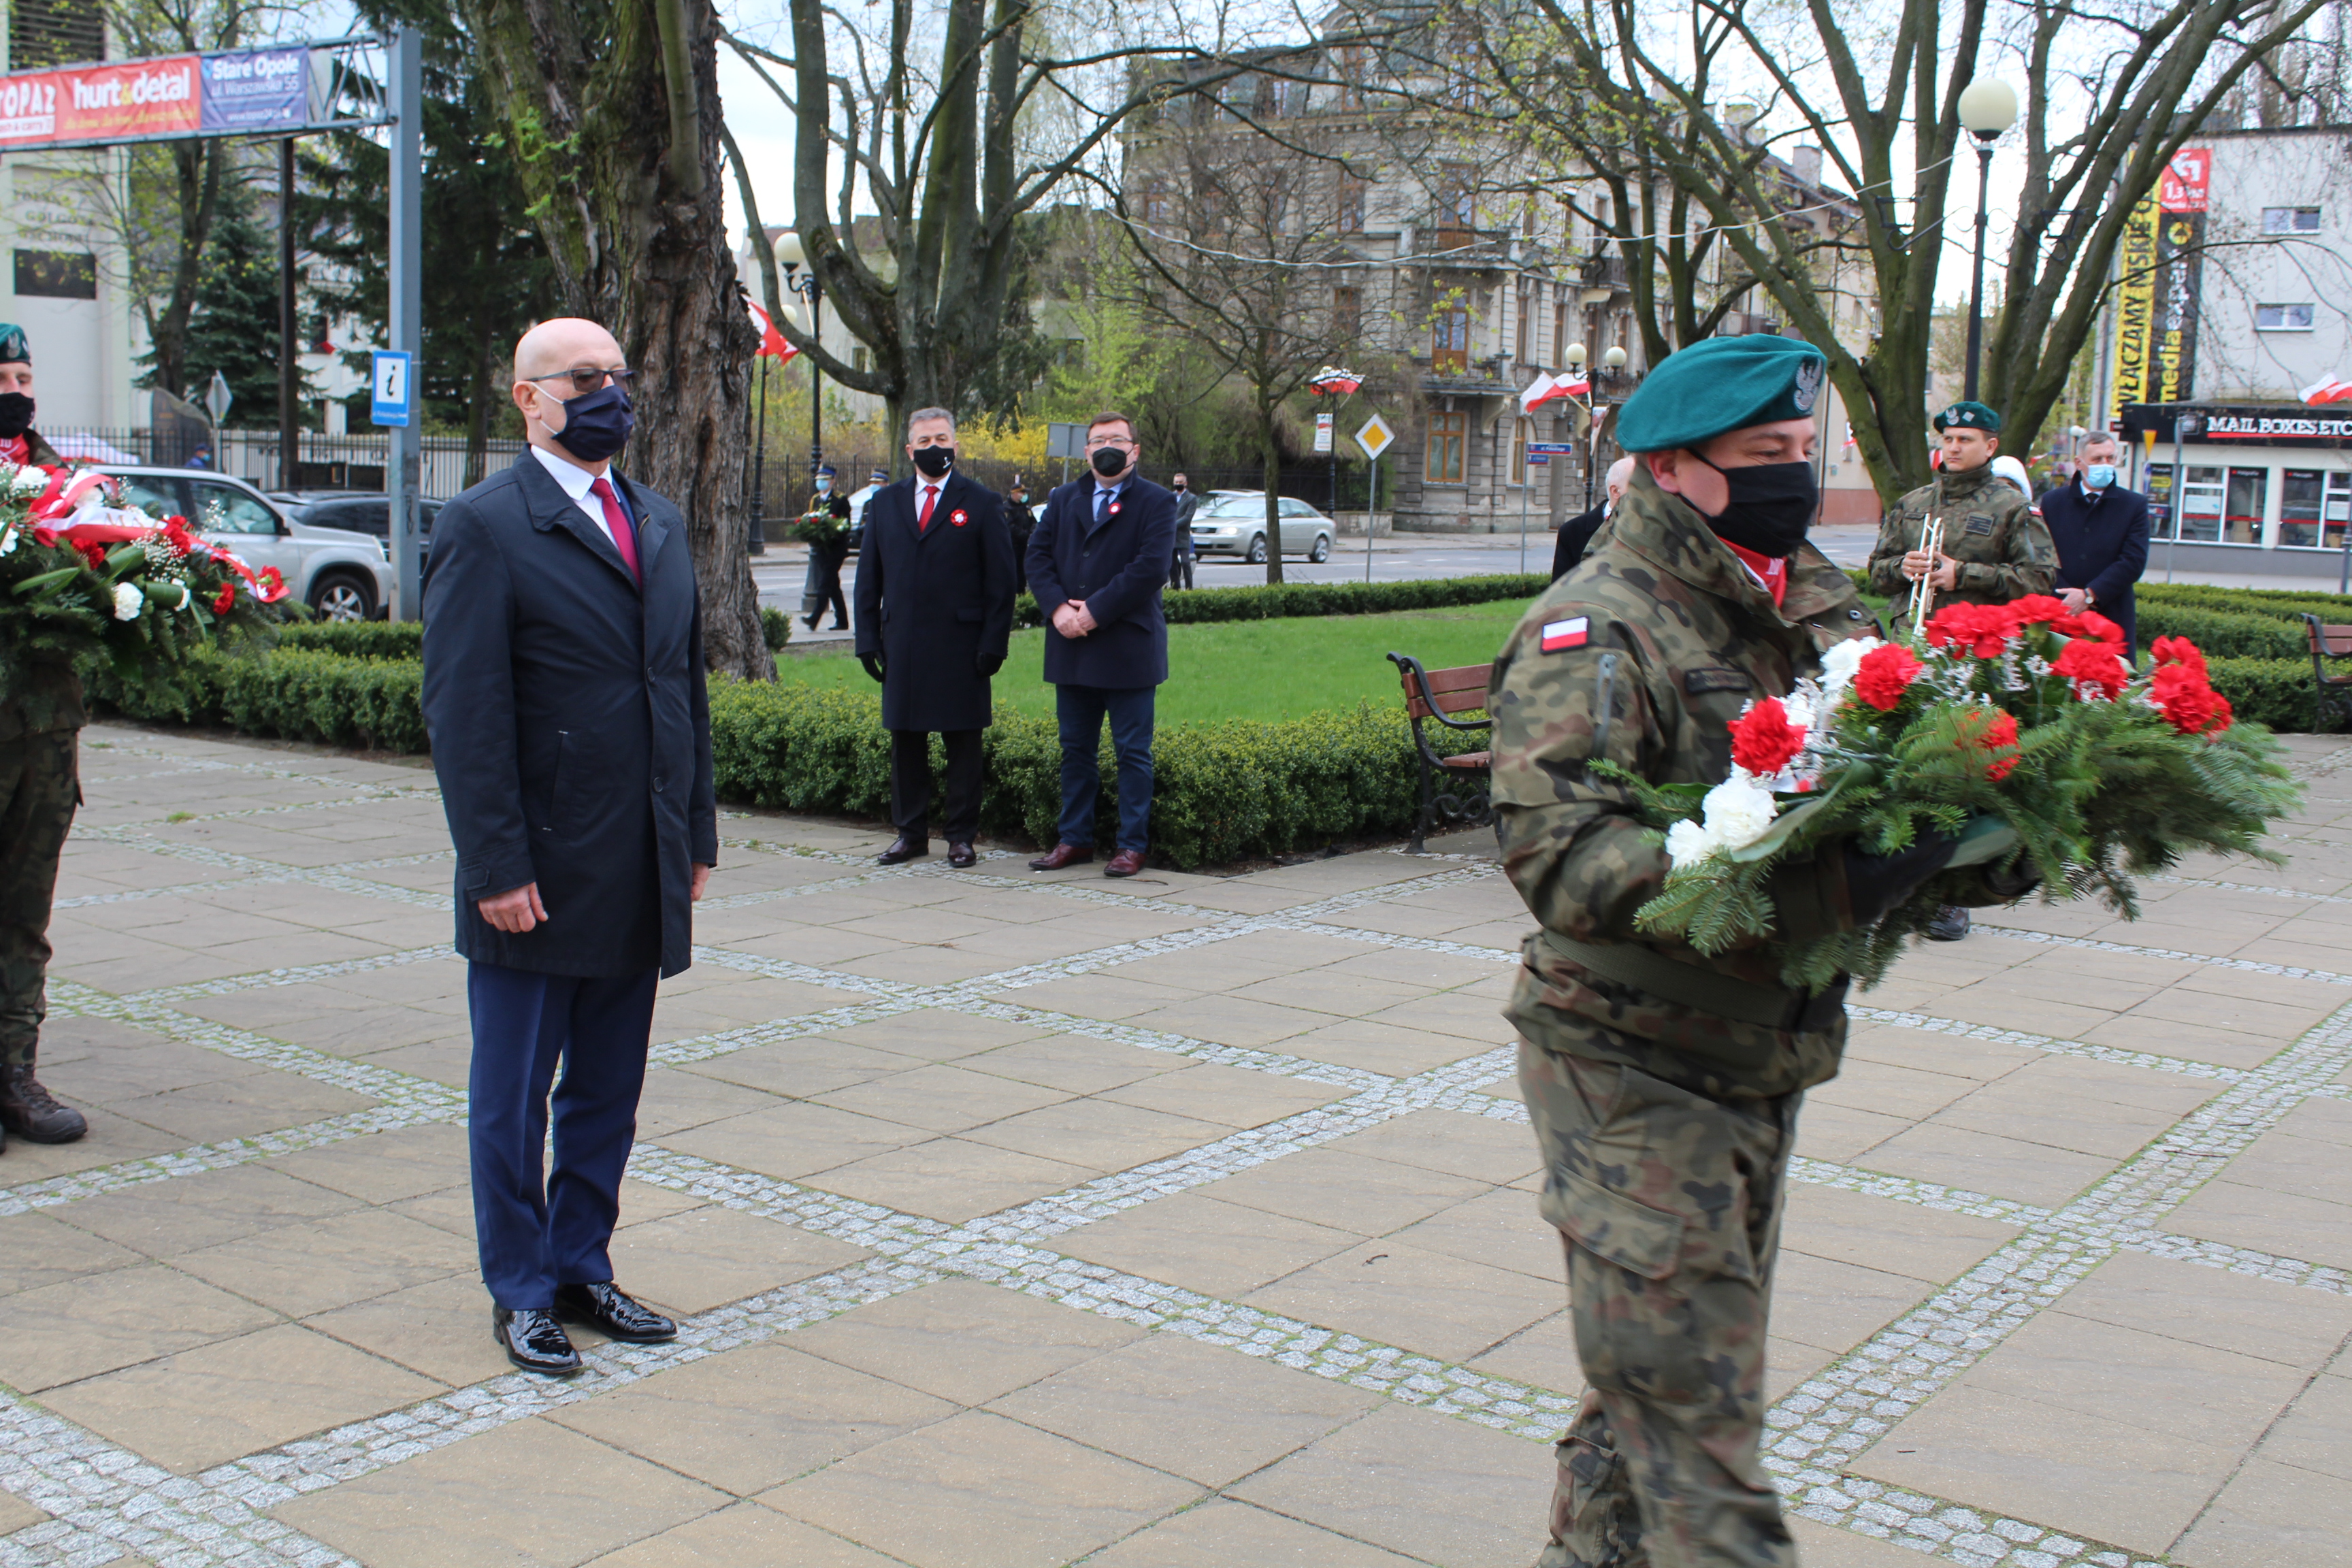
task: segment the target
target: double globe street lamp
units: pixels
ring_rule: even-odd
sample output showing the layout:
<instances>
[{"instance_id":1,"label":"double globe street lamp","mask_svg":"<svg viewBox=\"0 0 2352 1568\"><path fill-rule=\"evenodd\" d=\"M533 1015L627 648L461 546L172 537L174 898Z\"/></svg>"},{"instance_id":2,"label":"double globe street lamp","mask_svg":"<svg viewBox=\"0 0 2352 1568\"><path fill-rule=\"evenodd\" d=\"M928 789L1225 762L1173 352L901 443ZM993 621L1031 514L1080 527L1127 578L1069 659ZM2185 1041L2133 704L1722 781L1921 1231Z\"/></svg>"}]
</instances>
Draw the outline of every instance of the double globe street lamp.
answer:
<instances>
[{"instance_id":1,"label":"double globe street lamp","mask_svg":"<svg viewBox=\"0 0 2352 1568\"><path fill-rule=\"evenodd\" d=\"M1586 405L1591 418L1585 460L1585 510L1589 510L1592 503L1598 448L1605 408L1594 402L1588 384ZM1601 374L1612 376L1622 371L1628 362L1628 354L1624 347L1613 345L1602 353ZM1587 363L1588 351L1582 342L1569 344L1563 352L1563 357L1572 372L1580 372Z\"/></svg>"},{"instance_id":2,"label":"double globe street lamp","mask_svg":"<svg viewBox=\"0 0 2352 1568\"><path fill-rule=\"evenodd\" d=\"M2020 109L2017 90L2009 83L1994 79L1973 80L1959 95L1957 107L1962 127L1975 138L1979 164L1979 195L1976 216L1974 266L1965 374L1965 399L1979 400L1985 257L1989 215L1989 180L1993 144L2013 123Z\"/></svg>"},{"instance_id":3,"label":"double globe street lamp","mask_svg":"<svg viewBox=\"0 0 2352 1568\"><path fill-rule=\"evenodd\" d=\"M809 301L811 342L821 342L821 286L813 268L803 273L807 259L803 246L796 232L787 232L776 242L774 255L785 270L784 288ZM812 418L810 473L812 485L822 467L821 414L821 380L814 356L808 360L812 382Z\"/></svg>"}]
</instances>

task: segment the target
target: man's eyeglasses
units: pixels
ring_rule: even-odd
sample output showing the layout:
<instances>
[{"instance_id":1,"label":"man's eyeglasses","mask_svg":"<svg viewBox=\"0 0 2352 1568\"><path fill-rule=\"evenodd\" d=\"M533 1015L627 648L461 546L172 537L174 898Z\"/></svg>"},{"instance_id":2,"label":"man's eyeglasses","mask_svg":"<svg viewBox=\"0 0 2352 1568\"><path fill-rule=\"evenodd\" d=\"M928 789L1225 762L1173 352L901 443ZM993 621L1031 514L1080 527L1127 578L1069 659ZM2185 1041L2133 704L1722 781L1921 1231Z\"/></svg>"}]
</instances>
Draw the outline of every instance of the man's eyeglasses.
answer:
<instances>
[{"instance_id":1,"label":"man's eyeglasses","mask_svg":"<svg viewBox=\"0 0 2352 1568\"><path fill-rule=\"evenodd\" d=\"M626 392L636 372L627 368L610 370L594 367L576 367L571 370L525 379L536 383L569 380L574 396L585 395L599 389L608 382Z\"/></svg>"},{"instance_id":2,"label":"man's eyeglasses","mask_svg":"<svg viewBox=\"0 0 2352 1568\"><path fill-rule=\"evenodd\" d=\"M1102 438L1088 438L1086 448L1089 451L1104 448L1130 449L1137 444L1129 437L1104 437Z\"/></svg>"}]
</instances>

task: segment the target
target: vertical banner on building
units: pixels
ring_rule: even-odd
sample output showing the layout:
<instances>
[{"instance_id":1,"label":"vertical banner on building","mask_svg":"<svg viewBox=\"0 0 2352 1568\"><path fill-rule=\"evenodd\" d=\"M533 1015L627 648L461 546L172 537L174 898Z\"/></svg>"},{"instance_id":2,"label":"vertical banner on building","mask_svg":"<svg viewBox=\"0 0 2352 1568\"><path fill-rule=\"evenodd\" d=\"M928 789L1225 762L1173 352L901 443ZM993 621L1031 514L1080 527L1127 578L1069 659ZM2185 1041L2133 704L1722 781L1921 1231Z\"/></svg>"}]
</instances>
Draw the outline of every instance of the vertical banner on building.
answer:
<instances>
[{"instance_id":1,"label":"vertical banner on building","mask_svg":"<svg viewBox=\"0 0 2352 1568\"><path fill-rule=\"evenodd\" d=\"M2155 401L2171 404L2193 396L2201 279L2201 254L2210 194L2211 154L2208 148L2184 148L2172 159L2159 185L2158 286L2154 339Z\"/></svg>"},{"instance_id":2,"label":"vertical banner on building","mask_svg":"<svg viewBox=\"0 0 2352 1568\"><path fill-rule=\"evenodd\" d=\"M2154 323L2161 212L2157 193L2151 192L2132 209L2118 248L2117 314L2113 384L2115 406L2110 417L2120 419L2123 405L2154 402L2151 334Z\"/></svg>"}]
</instances>

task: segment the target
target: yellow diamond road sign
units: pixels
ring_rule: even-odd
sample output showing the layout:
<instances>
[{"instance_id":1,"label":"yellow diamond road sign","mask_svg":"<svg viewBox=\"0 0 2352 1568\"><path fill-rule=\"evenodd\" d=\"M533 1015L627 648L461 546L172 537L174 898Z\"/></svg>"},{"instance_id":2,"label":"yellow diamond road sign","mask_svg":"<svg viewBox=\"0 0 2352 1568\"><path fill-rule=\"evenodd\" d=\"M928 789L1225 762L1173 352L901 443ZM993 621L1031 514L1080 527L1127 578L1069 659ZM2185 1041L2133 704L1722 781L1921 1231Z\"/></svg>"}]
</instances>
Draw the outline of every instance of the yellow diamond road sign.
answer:
<instances>
[{"instance_id":1,"label":"yellow diamond road sign","mask_svg":"<svg viewBox=\"0 0 2352 1568\"><path fill-rule=\"evenodd\" d=\"M1377 460L1395 439L1395 433L1382 417L1376 414L1355 434L1354 439L1370 458Z\"/></svg>"}]
</instances>

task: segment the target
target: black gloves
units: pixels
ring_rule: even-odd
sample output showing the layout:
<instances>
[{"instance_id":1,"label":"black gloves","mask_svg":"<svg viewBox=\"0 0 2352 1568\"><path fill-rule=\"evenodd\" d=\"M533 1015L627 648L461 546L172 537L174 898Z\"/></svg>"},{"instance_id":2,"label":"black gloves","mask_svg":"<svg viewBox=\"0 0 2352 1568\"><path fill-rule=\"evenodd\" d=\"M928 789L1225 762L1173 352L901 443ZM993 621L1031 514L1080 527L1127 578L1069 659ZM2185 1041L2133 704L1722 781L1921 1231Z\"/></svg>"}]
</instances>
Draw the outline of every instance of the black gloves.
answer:
<instances>
[{"instance_id":1,"label":"black gloves","mask_svg":"<svg viewBox=\"0 0 2352 1568\"><path fill-rule=\"evenodd\" d=\"M981 655L976 661L976 671L983 679L992 678L1003 668L1006 661L1005 655Z\"/></svg>"},{"instance_id":2,"label":"black gloves","mask_svg":"<svg viewBox=\"0 0 2352 1568\"><path fill-rule=\"evenodd\" d=\"M1923 882L1943 868L1951 859L1958 841L1951 837L1939 836L1918 841L1908 848L1884 857L1864 852L1851 839L1844 844L1844 868L1853 920L1857 928L1874 923L1900 903Z\"/></svg>"},{"instance_id":3,"label":"black gloves","mask_svg":"<svg viewBox=\"0 0 2352 1568\"><path fill-rule=\"evenodd\" d=\"M883 656L877 653L857 655L867 674L877 683L885 680L885 667Z\"/></svg>"}]
</instances>

